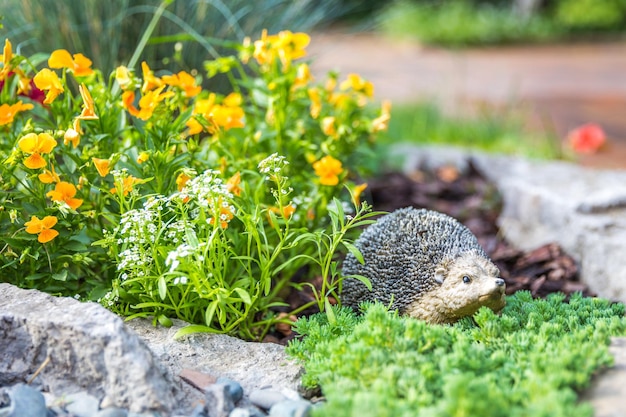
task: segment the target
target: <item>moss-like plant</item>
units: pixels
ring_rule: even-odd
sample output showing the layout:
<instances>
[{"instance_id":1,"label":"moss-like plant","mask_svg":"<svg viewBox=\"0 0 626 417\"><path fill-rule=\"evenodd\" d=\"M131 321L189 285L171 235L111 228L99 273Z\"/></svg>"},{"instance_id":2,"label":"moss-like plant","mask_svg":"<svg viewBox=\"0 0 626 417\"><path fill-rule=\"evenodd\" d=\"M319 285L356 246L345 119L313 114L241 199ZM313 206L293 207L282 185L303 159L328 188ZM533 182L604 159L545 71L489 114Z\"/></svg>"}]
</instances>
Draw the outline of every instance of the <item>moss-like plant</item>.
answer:
<instances>
[{"instance_id":1,"label":"moss-like plant","mask_svg":"<svg viewBox=\"0 0 626 417\"><path fill-rule=\"evenodd\" d=\"M587 404L577 402L577 393L588 385L592 375L600 369L611 365L612 358L608 351L610 337L626 333L626 321L623 304L612 304L606 300L575 295L566 303L563 295L555 294L544 300L533 300L529 292L519 292L508 298L506 307L499 316L486 308L454 325L448 326L434 325L398 315L377 304L364 306L362 316L344 308L336 310L333 323L328 321L328 315L318 315L297 321L296 330L304 337L291 343L287 351L304 363L306 372L303 381L306 386L320 386L327 399L327 404L316 410L315 415L350 416L456 416L510 417L523 416L592 416L592 408Z\"/></svg>"}]
</instances>

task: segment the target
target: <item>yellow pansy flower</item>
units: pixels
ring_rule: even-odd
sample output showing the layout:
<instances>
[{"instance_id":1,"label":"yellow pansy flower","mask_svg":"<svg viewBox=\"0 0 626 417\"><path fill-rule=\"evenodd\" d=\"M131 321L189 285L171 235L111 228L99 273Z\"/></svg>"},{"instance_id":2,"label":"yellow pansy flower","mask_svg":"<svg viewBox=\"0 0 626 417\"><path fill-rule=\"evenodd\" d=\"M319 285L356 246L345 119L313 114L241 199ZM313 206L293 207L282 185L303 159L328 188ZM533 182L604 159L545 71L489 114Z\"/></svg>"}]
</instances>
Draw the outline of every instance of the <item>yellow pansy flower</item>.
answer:
<instances>
[{"instance_id":1,"label":"yellow pansy flower","mask_svg":"<svg viewBox=\"0 0 626 417\"><path fill-rule=\"evenodd\" d=\"M141 89L142 93L146 93L146 92L162 86L164 82L158 77L154 76L153 72L145 61L140 65L142 66L143 84Z\"/></svg>"},{"instance_id":2,"label":"yellow pansy flower","mask_svg":"<svg viewBox=\"0 0 626 417\"><path fill-rule=\"evenodd\" d=\"M33 80L37 88L44 91L47 91L46 97L42 104L49 104L53 102L59 94L65 91L61 82L56 73L47 68L45 68L40 71L34 76Z\"/></svg>"},{"instance_id":3,"label":"yellow pansy flower","mask_svg":"<svg viewBox=\"0 0 626 417\"><path fill-rule=\"evenodd\" d=\"M30 133L21 138L18 142L19 148L25 153L29 155L23 162L26 167L32 169L44 168L47 164L42 155L50 153L57 144L56 140L48 133L42 133L38 134Z\"/></svg>"},{"instance_id":4,"label":"yellow pansy flower","mask_svg":"<svg viewBox=\"0 0 626 417\"><path fill-rule=\"evenodd\" d=\"M8 75L12 68L10 62L13 58L11 42L6 38L3 50L2 59L3 66L0 70L0 81L5 79Z\"/></svg>"},{"instance_id":5,"label":"yellow pansy flower","mask_svg":"<svg viewBox=\"0 0 626 417\"><path fill-rule=\"evenodd\" d=\"M338 160L329 155L328 155L313 163L313 167L316 175L320 178L320 184L333 186L338 184L339 180L339 175L343 172L342 163Z\"/></svg>"},{"instance_id":6,"label":"yellow pansy flower","mask_svg":"<svg viewBox=\"0 0 626 417\"><path fill-rule=\"evenodd\" d=\"M85 85L81 83L79 87L79 91L83 100L83 108L81 114L76 118L83 120L95 120L99 118L95 112L95 108L93 99L89 91Z\"/></svg>"},{"instance_id":7,"label":"yellow pansy flower","mask_svg":"<svg viewBox=\"0 0 626 417\"><path fill-rule=\"evenodd\" d=\"M56 224L58 220L55 216L47 216L40 220L37 216L32 216L30 221L25 222L26 232L30 234L38 234L38 241L41 243L46 243L52 240L59 235L59 232L53 229L52 229Z\"/></svg>"},{"instance_id":8,"label":"yellow pansy flower","mask_svg":"<svg viewBox=\"0 0 626 417\"><path fill-rule=\"evenodd\" d=\"M123 66L118 66L115 71L115 78L118 83L122 89L122 90L126 90L132 86L132 79L130 71L127 67Z\"/></svg>"},{"instance_id":9,"label":"yellow pansy flower","mask_svg":"<svg viewBox=\"0 0 626 417\"><path fill-rule=\"evenodd\" d=\"M70 70L74 75L79 77L92 75L94 71L90 68L92 64L91 60L80 53L74 54L73 56L66 50L60 49L52 52L48 60L48 66L55 69L66 68Z\"/></svg>"},{"instance_id":10,"label":"yellow pansy flower","mask_svg":"<svg viewBox=\"0 0 626 417\"><path fill-rule=\"evenodd\" d=\"M364 190L368 187L368 183L362 183L364 184L357 185L354 187L352 195L353 199L353 202L357 208L359 206L361 202L361 198L360 198Z\"/></svg>"},{"instance_id":11,"label":"yellow pansy flower","mask_svg":"<svg viewBox=\"0 0 626 417\"><path fill-rule=\"evenodd\" d=\"M92 161L94 164L98 173L101 177L106 177L109 173L111 168L109 159L103 159L92 157Z\"/></svg>"}]
</instances>

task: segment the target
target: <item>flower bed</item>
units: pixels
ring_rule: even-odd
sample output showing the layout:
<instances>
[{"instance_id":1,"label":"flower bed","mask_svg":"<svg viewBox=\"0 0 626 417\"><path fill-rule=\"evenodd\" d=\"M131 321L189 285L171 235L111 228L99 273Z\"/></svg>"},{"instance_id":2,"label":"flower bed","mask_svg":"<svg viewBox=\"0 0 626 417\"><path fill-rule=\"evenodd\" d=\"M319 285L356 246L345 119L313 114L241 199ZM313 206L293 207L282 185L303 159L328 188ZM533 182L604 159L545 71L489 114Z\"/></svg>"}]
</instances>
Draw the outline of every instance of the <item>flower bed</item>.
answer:
<instances>
[{"instance_id":1,"label":"flower bed","mask_svg":"<svg viewBox=\"0 0 626 417\"><path fill-rule=\"evenodd\" d=\"M4 243L0 251L3 280L27 288L37 288L51 293L97 300L114 311L127 316L152 316L164 325L174 316L199 325L188 330L233 333L249 339L260 339L278 319L269 309L283 304L282 295L293 284L294 273L307 266L310 274L322 276L323 284L313 301L322 311L342 285L334 254L342 248L353 251L350 230L367 223L370 209L360 202L362 161L378 132L387 128L389 104L376 111L369 107L374 87L355 73L343 79L333 72L320 84L313 81L307 63L297 61L305 56L309 35L285 31L238 45L232 54L205 63L207 79L222 73L231 81L232 93L221 94L204 90L200 72L157 73L144 61L137 71L132 62L107 75L93 68L89 57L61 49L53 52L41 68L34 60L14 53L10 40L5 40L0 69L0 128L5 139L0 146L2 190L0 197L0 230Z\"/></svg>"}]
</instances>

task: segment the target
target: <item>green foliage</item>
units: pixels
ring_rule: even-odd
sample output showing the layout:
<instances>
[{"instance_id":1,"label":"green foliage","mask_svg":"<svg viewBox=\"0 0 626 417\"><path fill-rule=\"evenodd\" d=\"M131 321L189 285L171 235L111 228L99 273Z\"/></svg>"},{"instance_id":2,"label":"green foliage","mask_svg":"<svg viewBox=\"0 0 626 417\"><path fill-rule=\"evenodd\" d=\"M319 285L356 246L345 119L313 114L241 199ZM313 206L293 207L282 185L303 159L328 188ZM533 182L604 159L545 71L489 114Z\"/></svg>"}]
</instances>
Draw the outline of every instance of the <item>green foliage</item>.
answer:
<instances>
[{"instance_id":1,"label":"green foliage","mask_svg":"<svg viewBox=\"0 0 626 417\"><path fill-rule=\"evenodd\" d=\"M425 43L453 46L483 45L546 40L555 37L558 33L557 28L538 15L528 19L522 19L509 9L488 4L474 4L466 0L456 0L443 2L431 1L418 2L403 0L392 3L380 17L380 24L384 32L397 36L410 36L416 38Z\"/></svg>"},{"instance_id":2,"label":"green foliage","mask_svg":"<svg viewBox=\"0 0 626 417\"><path fill-rule=\"evenodd\" d=\"M225 42L239 42L246 36L259 36L262 29L267 29L271 34L284 29L306 31L350 13L359 5L348 3L338 3L334 0L306 0L302 1L270 0L259 1L239 0L220 1L212 0L173 0L165 12L144 55L144 59L156 67L191 69L200 69L204 60L217 57L226 51L223 47ZM152 16L158 10L159 0L54 0L54 7L50 7L50 0L0 0L0 14L5 16L5 26L0 35L11 38L16 45L21 45L21 54L30 55L40 52L49 53L62 46L72 52L79 51L92 58L95 65L107 74L120 64L128 62Z\"/></svg>"},{"instance_id":3,"label":"green foliage","mask_svg":"<svg viewBox=\"0 0 626 417\"><path fill-rule=\"evenodd\" d=\"M622 0L559 0L556 4L554 12L555 22L559 25L571 31L610 30L623 29L626 22L626 1Z\"/></svg>"},{"instance_id":4,"label":"green foliage","mask_svg":"<svg viewBox=\"0 0 626 417\"><path fill-rule=\"evenodd\" d=\"M379 142L381 146L391 143L411 142L412 143L438 145L451 145L476 149L491 152L522 155L527 157L548 158L563 158L558 140L546 134L534 133L525 130L519 117L509 109L486 111L476 116L470 117L453 117L444 115L434 103L418 103L397 105L391 111L391 118L387 132L381 136Z\"/></svg>"},{"instance_id":5,"label":"green foliage","mask_svg":"<svg viewBox=\"0 0 626 417\"><path fill-rule=\"evenodd\" d=\"M626 2L622 0L555 0L543 3L528 16L521 15L510 1L455 0L449 1L425 0L398 0L385 9L379 18L380 26L384 32L397 36L417 38L424 43L456 47L515 43L542 42L559 40L597 34L623 32L626 24Z\"/></svg>"},{"instance_id":6,"label":"green foliage","mask_svg":"<svg viewBox=\"0 0 626 417\"><path fill-rule=\"evenodd\" d=\"M335 309L335 322L329 322L324 314L298 320L296 331L305 337L289 344L288 352L304 363L306 372L302 381L308 386L320 385L328 401L316 414L338 416L473 416L495 417L518 416L592 416L592 410L587 404L578 404L576 393L585 388L595 371L611 365L612 358L608 352L609 337L626 333L626 321L623 304L611 304L605 300L575 295L566 303L562 294L553 295L544 300L533 300L529 292L519 292L507 298L507 305L499 316L486 308L452 326L433 325L389 312L381 304L365 305L360 316L345 308Z\"/></svg>"}]
</instances>

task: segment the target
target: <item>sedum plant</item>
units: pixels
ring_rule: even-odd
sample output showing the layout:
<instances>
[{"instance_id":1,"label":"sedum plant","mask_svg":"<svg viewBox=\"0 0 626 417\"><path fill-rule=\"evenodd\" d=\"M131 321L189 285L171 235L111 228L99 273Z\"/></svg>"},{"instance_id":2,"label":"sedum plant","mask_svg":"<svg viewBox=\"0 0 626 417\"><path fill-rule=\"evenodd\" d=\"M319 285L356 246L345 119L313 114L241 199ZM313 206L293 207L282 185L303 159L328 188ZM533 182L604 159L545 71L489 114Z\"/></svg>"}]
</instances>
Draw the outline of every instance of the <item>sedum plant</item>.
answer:
<instances>
[{"instance_id":1,"label":"sedum plant","mask_svg":"<svg viewBox=\"0 0 626 417\"><path fill-rule=\"evenodd\" d=\"M612 358L608 351L610 336L626 334L625 305L574 294L567 303L563 294L554 294L545 299L533 299L528 291L521 291L507 298L507 304L500 316L484 306L472 317L465 318L454 325L434 325L390 312L381 304L365 304L363 314L359 315L347 308L335 309L333 322L325 315L316 315L298 320L294 329L304 337L289 344L288 352L303 363L306 371L302 382L307 386L320 386L328 402L313 414L317 416L528 416L592 416L591 406L577 401L577 393L586 388L592 375L600 369L611 365Z\"/></svg>"},{"instance_id":2,"label":"sedum plant","mask_svg":"<svg viewBox=\"0 0 626 417\"><path fill-rule=\"evenodd\" d=\"M358 182L364 158L377 133L388 127L389 105L377 111L368 106L373 94L373 85L354 73L341 80L336 73L316 84L305 61L308 34L285 31L255 40L246 39L229 55L205 63L206 79L222 74L230 80L232 90L228 95L204 90L201 86L204 78L199 71L157 72L146 62L119 67L108 76L93 68L91 60L82 54L57 49L42 63L13 53L11 42L5 39L0 70L0 127L3 137L0 147L2 190L0 197L1 275L4 281L57 294L96 299L114 311L131 317L151 316L165 324L173 316L199 325L191 330L234 333L250 339L261 338L276 320L271 309L280 306L297 270L324 277L323 289L314 291L322 310L341 285L335 261L338 250L354 250L350 243L352 229L367 223L373 214L359 199L366 185Z\"/></svg>"}]
</instances>

